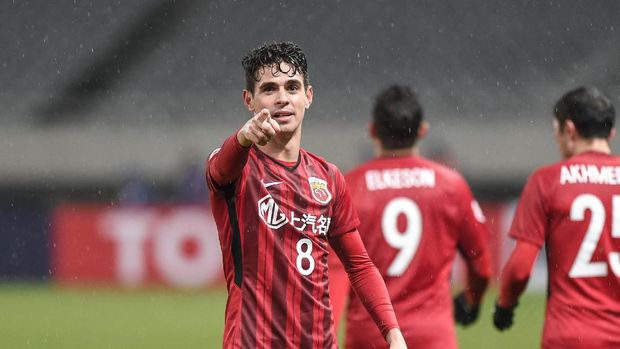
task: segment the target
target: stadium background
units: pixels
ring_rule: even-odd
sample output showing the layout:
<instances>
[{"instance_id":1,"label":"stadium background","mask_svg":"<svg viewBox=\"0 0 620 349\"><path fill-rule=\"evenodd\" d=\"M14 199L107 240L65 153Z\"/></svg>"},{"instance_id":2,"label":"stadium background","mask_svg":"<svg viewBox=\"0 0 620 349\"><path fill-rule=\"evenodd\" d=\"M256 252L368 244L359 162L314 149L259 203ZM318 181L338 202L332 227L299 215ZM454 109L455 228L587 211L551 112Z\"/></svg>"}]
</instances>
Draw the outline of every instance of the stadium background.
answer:
<instances>
[{"instance_id":1,"label":"stadium background","mask_svg":"<svg viewBox=\"0 0 620 349\"><path fill-rule=\"evenodd\" d=\"M582 84L599 86L620 106L620 3L612 0L586 1L368 1L283 2L267 1L13 1L0 2L0 254L0 348L210 348L220 346L225 295L222 289L220 258L202 179L204 157L249 117L240 100L243 76L238 57L264 41L287 40L298 42L307 53L316 100L305 119L303 145L347 170L372 155L365 129L375 92L390 83L411 84L417 91L432 129L421 152L463 172L486 211L497 270L511 246L504 236L515 199L528 175L535 167L558 159L552 137L551 106L564 91ZM519 308L515 326L508 334L498 334L490 325L492 293L476 326L458 334L463 348L527 348L538 344L544 304L545 265L538 263L528 294Z\"/></svg>"}]
</instances>

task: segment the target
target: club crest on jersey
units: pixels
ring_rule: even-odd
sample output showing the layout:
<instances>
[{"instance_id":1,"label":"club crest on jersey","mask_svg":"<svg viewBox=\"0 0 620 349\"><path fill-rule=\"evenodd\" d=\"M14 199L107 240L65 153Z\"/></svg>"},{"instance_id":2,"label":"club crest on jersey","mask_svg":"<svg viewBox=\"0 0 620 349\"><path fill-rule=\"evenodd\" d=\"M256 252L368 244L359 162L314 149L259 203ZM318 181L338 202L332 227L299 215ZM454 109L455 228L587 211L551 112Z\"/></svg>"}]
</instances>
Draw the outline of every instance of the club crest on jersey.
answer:
<instances>
[{"instance_id":1,"label":"club crest on jersey","mask_svg":"<svg viewBox=\"0 0 620 349\"><path fill-rule=\"evenodd\" d=\"M309 177L308 179L311 190L312 195L315 200L323 204L327 204L331 200L332 196L328 188L327 181L316 177Z\"/></svg>"}]
</instances>

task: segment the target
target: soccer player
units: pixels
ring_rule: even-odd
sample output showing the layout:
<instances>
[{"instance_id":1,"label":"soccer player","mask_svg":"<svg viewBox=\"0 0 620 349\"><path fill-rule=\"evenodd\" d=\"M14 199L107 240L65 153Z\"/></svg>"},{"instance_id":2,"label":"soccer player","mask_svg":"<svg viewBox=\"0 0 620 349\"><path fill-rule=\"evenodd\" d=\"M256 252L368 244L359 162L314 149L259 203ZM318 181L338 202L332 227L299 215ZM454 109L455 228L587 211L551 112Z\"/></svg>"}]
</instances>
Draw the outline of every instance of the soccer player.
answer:
<instances>
[{"instance_id":1,"label":"soccer player","mask_svg":"<svg viewBox=\"0 0 620 349\"><path fill-rule=\"evenodd\" d=\"M223 344L224 348L337 348L328 291L328 246L332 247L344 264L353 287L359 294L390 348L406 348L383 281L367 254L357 231L359 220L353 208L344 178L336 166L301 148L302 120L313 99L313 88L309 85L306 57L299 47L291 43L273 43L251 50L242 60L246 78L243 100L246 107L254 115L211 154L207 164L207 181L211 191L212 210L218 229L228 293Z\"/></svg>"},{"instance_id":2,"label":"soccer player","mask_svg":"<svg viewBox=\"0 0 620 349\"><path fill-rule=\"evenodd\" d=\"M620 348L620 158L611 155L609 142L615 134L614 124L615 110L609 99L594 87L580 87L565 94L556 104L554 110L555 139L564 160L538 169L529 178L522 193L509 233L516 241L516 245L502 273L500 292L493 317L494 325L500 330L510 329L519 297L526 287L532 267L542 246L546 247L549 282L542 348L585 349Z\"/></svg>"},{"instance_id":3,"label":"soccer player","mask_svg":"<svg viewBox=\"0 0 620 349\"><path fill-rule=\"evenodd\" d=\"M457 348L454 321L467 326L476 320L481 300L490 276L490 265L484 217L464 178L455 171L419 155L418 142L427 134L428 124L423 119L423 112L415 94L409 87L394 85L380 92L376 99L369 131L375 145L376 157L348 173L346 179L354 205L361 220L359 231L368 253L385 280L404 337L409 348ZM371 325L370 317L363 306L363 297L351 294L346 321L346 348L385 348L381 333ZM457 250L464 257L467 269L466 288L453 301L451 293L450 277Z\"/></svg>"}]
</instances>

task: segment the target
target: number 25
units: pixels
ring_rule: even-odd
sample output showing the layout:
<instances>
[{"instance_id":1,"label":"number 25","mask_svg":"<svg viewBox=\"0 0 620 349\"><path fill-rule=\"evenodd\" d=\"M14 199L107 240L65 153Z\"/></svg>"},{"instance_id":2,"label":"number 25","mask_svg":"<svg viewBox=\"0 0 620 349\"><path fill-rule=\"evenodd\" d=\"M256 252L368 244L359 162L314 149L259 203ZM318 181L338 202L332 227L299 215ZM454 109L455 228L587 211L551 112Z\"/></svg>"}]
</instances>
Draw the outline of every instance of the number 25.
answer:
<instances>
[{"instance_id":1,"label":"number 25","mask_svg":"<svg viewBox=\"0 0 620 349\"><path fill-rule=\"evenodd\" d=\"M572 221L584 221L586 210L590 210L591 214L590 223L569 274L570 278L597 277L603 277L608 275L607 263L603 261L593 262L592 257L595 251L604 229L606 217L605 207L599 198L592 194L581 194L572 202L570 213L570 217ZM615 194L612 198L612 225L611 236L615 238L620 238L620 196ZM613 273L617 276L620 276L620 253L616 252L610 252L608 258L609 264Z\"/></svg>"}]
</instances>

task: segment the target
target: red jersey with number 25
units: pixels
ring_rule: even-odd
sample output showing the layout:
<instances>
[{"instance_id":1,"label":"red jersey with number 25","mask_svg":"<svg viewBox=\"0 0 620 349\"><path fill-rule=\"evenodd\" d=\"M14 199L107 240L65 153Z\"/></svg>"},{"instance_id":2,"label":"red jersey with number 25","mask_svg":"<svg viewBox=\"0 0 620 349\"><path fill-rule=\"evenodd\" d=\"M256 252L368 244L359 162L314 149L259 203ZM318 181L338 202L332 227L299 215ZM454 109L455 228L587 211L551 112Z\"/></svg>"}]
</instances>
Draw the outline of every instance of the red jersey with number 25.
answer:
<instances>
[{"instance_id":1,"label":"red jersey with number 25","mask_svg":"<svg viewBox=\"0 0 620 349\"><path fill-rule=\"evenodd\" d=\"M539 169L531 175L521 196L510 232L511 237L540 246L546 245L549 280L549 292L543 336L543 348L581 348L596 349L620 347L620 157L594 152L587 152Z\"/></svg>"},{"instance_id":2,"label":"red jersey with number 25","mask_svg":"<svg viewBox=\"0 0 620 349\"><path fill-rule=\"evenodd\" d=\"M327 260L328 256L328 236L332 237L355 230L359 221L353 209L343 176L335 166L302 149L297 163L288 166L271 158L253 146L249 151L248 159L239 179L228 187L217 187L210 179L212 209L218 229L229 296L226 309L224 348L336 348L328 290ZM211 158L218 156L216 151Z\"/></svg>"},{"instance_id":3,"label":"red jersey with number 25","mask_svg":"<svg viewBox=\"0 0 620 349\"><path fill-rule=\"evenodd\" d=\"M437 348L448 349L457 347L455 335L450 280L452 266L458 249L467 254L476 255L486 248L486 230L481 222L484 218L465 180L456 172L436 163L418 156L392 158L376 158L347 173L346 178L353 202L361 219L359 231L368 253L384 279L402 332L409 348ZM347 314L346 348L388 348L378 330L372 326L372 321L358 298L352 292Z\"/></svg>"}]
</instances>

